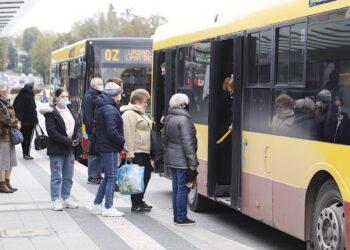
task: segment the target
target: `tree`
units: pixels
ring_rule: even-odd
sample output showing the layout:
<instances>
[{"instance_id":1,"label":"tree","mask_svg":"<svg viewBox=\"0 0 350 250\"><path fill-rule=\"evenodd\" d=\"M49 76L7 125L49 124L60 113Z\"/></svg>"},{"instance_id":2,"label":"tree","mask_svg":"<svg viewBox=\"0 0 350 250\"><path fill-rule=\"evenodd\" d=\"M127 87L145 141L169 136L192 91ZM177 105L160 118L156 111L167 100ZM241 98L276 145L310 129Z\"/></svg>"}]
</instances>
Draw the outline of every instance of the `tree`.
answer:
<instances>
[{"instance_id":1,"label":"tree","mask_svg":"<svg viewBox=\"0 0 350 250\"><path fill-rule=\"evenodd\" d=\"M18 58L17 50L16 49L11 41L8 45L8 58L9 62L7 68L7 69L14 70L17 68Z\"/></svg>"},{"instance_id":2,"label":"tree","mask_svg":"<svg viewBox=\"0 0 350 250\"><path fill-rule=\"evenodd\" d=\"M7 64L7 44L8 42L6 38L0 38L0 72L1 72L5 71Z\"/></svg>"},{"instance_id":3,"label":"tree","mask_svg":"<svg viewBox=\"0 0 350 250\"><path fill-rule=\"evenodd\" d=\"M40 34L40 32L37 27L30 27L26 29L25 28L23 35L22 42L22 46L23 50L24 50L28 53L30 53L30 49L31 50L33 45L39 36Z\"/></svg>"},{"instance_id":4,"label":"tree","mask_svg":"<svg viewBox=\"0 0 350 250\"><path fill-rule=\"evenodd\" d=\"M55 49L54 45L57 40L57 35L48 33L40 36L37 40L32 49L31 53L33 69L39 74L43 77L44 83L46 83L49 75L50 69L50 64L51 52Z\"/></svg>"}]
</instances>

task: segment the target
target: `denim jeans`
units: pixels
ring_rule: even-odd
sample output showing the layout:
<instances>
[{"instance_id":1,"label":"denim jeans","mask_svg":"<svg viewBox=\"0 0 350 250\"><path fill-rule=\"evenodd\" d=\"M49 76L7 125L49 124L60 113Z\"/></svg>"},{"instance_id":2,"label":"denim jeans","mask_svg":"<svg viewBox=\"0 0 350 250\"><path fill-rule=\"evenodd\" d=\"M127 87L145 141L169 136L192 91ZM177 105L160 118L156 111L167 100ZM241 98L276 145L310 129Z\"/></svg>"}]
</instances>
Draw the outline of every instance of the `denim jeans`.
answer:
<instances>
[{"instance_id":1,"label":"denim jeans","mask_svg":"<svg viewBox=\"0 0 350 250\"><path fill-rule=\"evenodd\" d=\"M74 172L74 161L75 159L73 150L72 149L69 156L49 156L51 173L51 180L50 184L51 196L52 201L53 201L61 197L64 199L66 199L70 196L73 180L72 180Z\"/></svg>"},{"instance_id":2,"label":"denim jeans","mask_svg":"<svg viewBox=\"0 0 350 250\"><path fill-rule=\"evenodd\" d=\"M104 197L105 199L105 208L111 208L113 205L114 190L115 190L117 171L118 167L119 155L118 153L111 152L109 153L101 153L103 162L104 163L105 175L103 180L100 184L96 197L94 201L94 204L101 204L103 200Z\"/></svg>"},{"instance_id":3,"label":"denim jeans","mask_svg":"<svg viewBox=\"0 0 350 250\"><path fill-rule=\"evenodd\" d=\"M103 164L102 157L99 155L88 155L88 177L96 177L101 175L103 168Z\"/></svg>"},{"instance_id":4,"label":"denim jeans","mask_svg":"<svg viewBox=\"0 0 350 250\"><path fill-rule=\"evenodd\" d=\"M186 185L187 181L187 169L169 168L171 169L172 181L172 199L173 209L174 219L183 219L187 218L187 199L189 191L189 189Z\"/></svg>"}]
</instances>

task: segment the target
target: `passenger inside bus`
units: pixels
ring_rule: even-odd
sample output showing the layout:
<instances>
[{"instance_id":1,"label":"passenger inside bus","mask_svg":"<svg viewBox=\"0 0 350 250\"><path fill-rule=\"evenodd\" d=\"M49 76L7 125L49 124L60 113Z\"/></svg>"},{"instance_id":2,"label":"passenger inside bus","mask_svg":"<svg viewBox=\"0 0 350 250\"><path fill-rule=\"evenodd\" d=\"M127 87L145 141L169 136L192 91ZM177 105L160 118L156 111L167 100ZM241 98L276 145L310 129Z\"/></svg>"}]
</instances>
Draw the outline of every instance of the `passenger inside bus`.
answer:
<instances>
[{"instance_id":1,"label":"passenger inside bus","mask_svg":"<svg viewBox=\"0 0 350 250\"><path fill-rule=\"evenodd\" d=\"M316 99L317 97L316 106L316 112L317 136L318 140L328 142L334 142L334 136L336 131L337 123L337 115L338 109L331 97L331 93L328 89L324 89L317 94Z\"/></svg>"},{"instance_id":2,"label":"passenger inside bus","mask_svg":"<svg viewBox=\"0 0 350 250\"><path fill-rule=\"evenodd\" d=\"M303 99L299 99L295 101L294 110L295 120L294 118L293 125L293 133L296 137L300 137L300 138L313 140L317 139L317 129L315 119L315 106L314 102L310 99L309 98L305 98Z\"/></svg>"},{"instance_id":3,"label":"passenger inside bus","mask_svg":"<svg viewBox=\"0 0 350 250\"><path fill-rule=\"evenodd\" d=\"M165 87L165 83L166 67L166 62L163 62L160 67L161 71L161 75L163 79L163 84ZM164 120L167 112L167 109L166 100L164 100L162 116L161 115L160 123L164 124ZM165 93L163 93L164 99L166 97ZM163 88L163 92L165 91L165 88Z\"/></svg>"},{"instance_id":4,"label":"passenger inside bus","mask_svg":"<svg viewBox=\"0 0 350 250\"><path fill-rule=\"evenodd\" d=\"M281 94L276 98L275 103L276 113L272 120L271 125L271 130L273 134L282 135L290 135L292 131L292 127L294 120L295 117L293 109L294 109L294 105L293 100L290 96L285 94Z\"/></svg>"}]
</instances>

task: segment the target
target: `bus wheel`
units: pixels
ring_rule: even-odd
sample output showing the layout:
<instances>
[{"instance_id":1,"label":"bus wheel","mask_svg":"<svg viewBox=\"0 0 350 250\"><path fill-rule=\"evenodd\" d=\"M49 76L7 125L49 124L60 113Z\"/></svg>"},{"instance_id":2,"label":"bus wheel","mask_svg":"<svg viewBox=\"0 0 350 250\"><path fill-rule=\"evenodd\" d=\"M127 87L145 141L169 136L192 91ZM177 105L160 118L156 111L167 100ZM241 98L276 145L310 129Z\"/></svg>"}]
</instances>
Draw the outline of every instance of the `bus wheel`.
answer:
<instances>
[{"instance_id":1,"label":"bus wheel","mask_svg":"<svg viewBox=\"0 0 350 250\"><path fill-rule=\"evenodd\" d=\"M345 239L344 216L344 211L341 194L336 184L333 180L329 180L324 183L317 195L316 202L313 213L313 238L314 248L318 250L324 250L328 249L341 250L345 249Z\"/></svg>"},{"instance_id":2,"label":"bus wheel","mask_svg":"<svg viewBox=\"0 0 350 250\"><path fill-rule=\"evenodd\" d=\"M200 212L205 210L209 208L210 202L208 198L206 198L198 193L197 188L192 188L194 189L191 189L188 195L188 203L191 210L195 212Z\"/></svg>"}]
</instances>

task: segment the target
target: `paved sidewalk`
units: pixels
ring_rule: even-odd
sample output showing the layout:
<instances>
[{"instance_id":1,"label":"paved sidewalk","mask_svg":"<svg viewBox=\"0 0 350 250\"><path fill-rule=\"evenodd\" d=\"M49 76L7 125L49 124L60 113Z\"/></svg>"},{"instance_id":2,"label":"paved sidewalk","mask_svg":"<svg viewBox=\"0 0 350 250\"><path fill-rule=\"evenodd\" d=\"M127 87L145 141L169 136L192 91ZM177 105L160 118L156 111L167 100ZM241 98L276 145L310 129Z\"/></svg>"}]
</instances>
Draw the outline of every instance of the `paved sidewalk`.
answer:
<instances>
[{"instance_id":1,"label":"paved sidewalk","mask_svg":"<svg viewBox=\"0 0 350 250\"><path fill-rule=\"evenodd\" d=\"M45 151L32 151L33 160L26 161L19 157L18 166L13 169L12 184L20 190L12 194L0 194L0 249L10 250L43 249L85 249L207 249L250 249L245 246L197 226L191 227L177 227L172 222L172 211L168 208L157 207L157 204L152 204L154 207L151 213L145 214L137 214L130 212L130 198L116 193L114 204L126 214L122 218L106 218L94 215L89 210L98 186L86 184L87 172L86 167L78 163L75 164L74 182L72 192L72 199L79 201L81 205L79 209L66 209L60 212L52 210L49 187L50 173L48 158ZM160 187L170 192L171 188L170 182L154 174L149 188L150 190L153 184L155 190L160 190ZM17 155L21 156L21 147L16 146Z\"/></svg>"}]
</instances>

